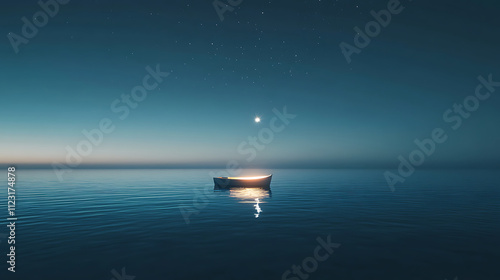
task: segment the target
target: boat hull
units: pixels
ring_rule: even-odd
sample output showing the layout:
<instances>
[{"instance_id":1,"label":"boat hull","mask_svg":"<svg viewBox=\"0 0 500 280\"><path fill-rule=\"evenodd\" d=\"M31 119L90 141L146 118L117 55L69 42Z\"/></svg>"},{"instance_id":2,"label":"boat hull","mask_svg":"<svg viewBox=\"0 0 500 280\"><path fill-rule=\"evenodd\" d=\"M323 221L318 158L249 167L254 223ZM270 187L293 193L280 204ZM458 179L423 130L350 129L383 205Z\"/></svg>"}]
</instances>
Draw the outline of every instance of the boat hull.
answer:
<instances>
[{"instance_id":1,"label":"boat hull","mask_svg":"<svg viewBox=\"0 0 500 280\"><path fill-rule=\"evenodd\" d=\"M214 177L215 188L223 189L236 188L257 188L270 189L270 185L272 177L272 175L263 178L255 179L235 179L223 177Z\"/></svg>"}]
</instances>

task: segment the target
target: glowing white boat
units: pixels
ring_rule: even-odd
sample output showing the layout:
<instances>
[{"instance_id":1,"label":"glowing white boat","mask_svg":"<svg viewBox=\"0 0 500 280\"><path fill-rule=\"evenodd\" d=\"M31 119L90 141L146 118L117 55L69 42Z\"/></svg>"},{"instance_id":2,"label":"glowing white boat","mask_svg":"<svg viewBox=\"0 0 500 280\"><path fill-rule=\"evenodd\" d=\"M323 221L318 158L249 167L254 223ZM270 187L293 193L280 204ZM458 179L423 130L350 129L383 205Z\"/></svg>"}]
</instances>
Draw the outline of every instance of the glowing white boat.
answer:
<instances>
[{"instance_id":1,"label":"glowing white boat","mask_svg":"<svg viewBox=\"0 0 500 280\"><path fill-rule=\"evenodd\" d=\"M270 185L272 177L272 173L271 175L251 177L214 177L215 187L223 189L232 188L259 188L270 189Z\"/></svg>"}]
</instances>

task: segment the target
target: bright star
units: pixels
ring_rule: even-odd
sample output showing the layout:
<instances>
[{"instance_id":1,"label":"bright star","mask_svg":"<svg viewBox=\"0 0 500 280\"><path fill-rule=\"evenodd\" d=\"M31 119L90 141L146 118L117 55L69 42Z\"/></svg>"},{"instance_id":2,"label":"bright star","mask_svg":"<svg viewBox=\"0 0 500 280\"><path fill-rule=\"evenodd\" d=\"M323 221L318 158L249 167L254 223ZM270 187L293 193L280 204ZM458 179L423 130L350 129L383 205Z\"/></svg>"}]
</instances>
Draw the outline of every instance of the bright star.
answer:
<instances>
[{"instance_id":1,"label":"bright star","mask_svg":"<svg viewBox=\"0 0 500 280\"><path fill-rule=\"evenodd\" d=\"M255 117L255 122L258 123L261 121L260 117Z\"/></svg>"}]
</instances>

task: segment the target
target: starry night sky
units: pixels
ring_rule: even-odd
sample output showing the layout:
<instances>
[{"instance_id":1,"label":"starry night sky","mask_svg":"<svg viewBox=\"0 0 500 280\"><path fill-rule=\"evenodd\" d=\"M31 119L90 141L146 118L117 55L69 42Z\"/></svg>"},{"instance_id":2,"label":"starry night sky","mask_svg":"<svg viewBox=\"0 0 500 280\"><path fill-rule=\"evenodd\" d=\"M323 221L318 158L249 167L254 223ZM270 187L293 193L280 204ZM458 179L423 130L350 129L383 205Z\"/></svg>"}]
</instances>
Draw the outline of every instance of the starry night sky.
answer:
<instances>
[{"instance_id":1,"label":"starry night sky","mask_svg":"<svg viewBox=\"0 0 500 280\"><path fill-rule=\"evenodd\" d=\"M500 165L499 131L500 111L500 88L455 131L443 119L443 112L473 93L478 83L477 77L492 74L493 80L500 81L499 1L400 1L405 10L392 17L390 24L348 63L338 46L342 41L353 45L354 27L362 27L373 18L369 11L386 9L388 1L244 1L220 19L211 1L70 1L26 44L21 44L17 55L8 40L9 31L21 35L22 17L31 18L40 8L35 0L3 2L0 19L0 30L4 36L0 45L0 96L0 164L49 165L54 162L64 162L67 146L74 147L83 139L82 130L98 128L101 118L111 118L116 127L83 161L82 165L114 165L174 167L223 167L229 159L251 167L397 167L398 155L406 155L415 149L414 139L428 138L435 127L442 127L449 137L426 162L425 166L483 166ZM157 66L171 74L122 120L110 108L111 103L141 83L148 66ZM237 150L238 145L269 125L275 107L281 111L285 105L289 113L297 115L250 163ZM253 123L255 115L263 118L260 124Z\"/></svg>"}]
</instances>

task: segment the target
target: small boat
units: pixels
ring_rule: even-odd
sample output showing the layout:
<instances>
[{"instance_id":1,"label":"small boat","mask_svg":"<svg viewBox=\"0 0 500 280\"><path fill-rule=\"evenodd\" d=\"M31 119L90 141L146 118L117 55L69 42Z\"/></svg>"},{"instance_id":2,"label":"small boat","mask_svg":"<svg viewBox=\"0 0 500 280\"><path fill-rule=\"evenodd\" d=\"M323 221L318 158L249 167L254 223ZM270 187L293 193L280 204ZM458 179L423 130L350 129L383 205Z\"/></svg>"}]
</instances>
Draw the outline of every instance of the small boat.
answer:
<instances>
[{"instance_id":1,"label":"small boat","mask_svg":"<svg viewBox=\"0 0 500 280\"><path fill-rule=\"evenodd\" d=\"M272 177L272 173L271 175L251 177L214 177L215 188L225 189L232 188L257 188L270 189L270 185Z\"/></svg>"}]
</instances>

